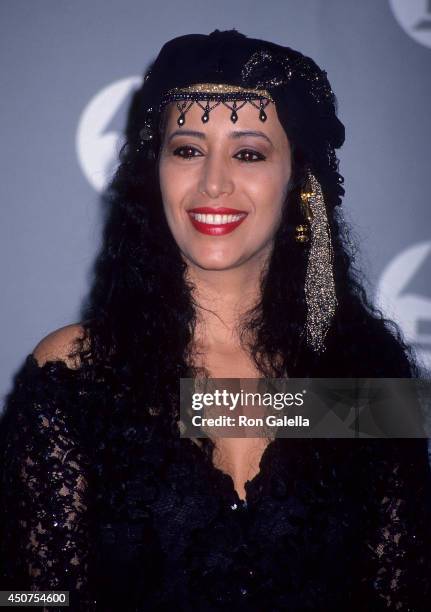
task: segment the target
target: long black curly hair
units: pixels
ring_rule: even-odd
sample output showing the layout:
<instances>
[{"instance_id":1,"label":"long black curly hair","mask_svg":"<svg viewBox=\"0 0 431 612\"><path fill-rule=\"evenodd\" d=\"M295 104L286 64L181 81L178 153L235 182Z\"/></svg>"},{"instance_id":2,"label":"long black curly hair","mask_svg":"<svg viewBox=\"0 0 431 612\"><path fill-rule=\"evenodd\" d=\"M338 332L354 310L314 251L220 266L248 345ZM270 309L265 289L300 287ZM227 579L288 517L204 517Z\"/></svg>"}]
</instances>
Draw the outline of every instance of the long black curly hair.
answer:
<instances>
[{"instance_id":1,"label":"long black curly hair","mask_svg":"<svg viewBox=\"0 0 431 612\"><path fill-rule=\"evenodd\" d=\"M419 372L412 350L406 345L396 324L384 318L368 299L359 273L354 264L355 255L351 232L341 213L343 182L333 148L325 146L305 147L301 135L305 120L301 104L291 104L286 122L292 153L293 167L280 226L275 236L272 254L261 284L261 299L258 305L244 315L241 324L241 338L253 338L243 345L264 377L417 377ZM140 88L133 96L128 115L125 143L120 154L120 165L102 199L105 218L102 246L95 263L92 287L82 309L82 323L85 333L80 346L80 358L107 367L140 398L140 405L158 407L172 423L178 419L179 377L194 377L199 373L193 362L194 351L193 342L196 323L196 307L193 287L186 279L186 265L168 226L163 210L158 171L158 156L166 123L166 111L160 114L157 133L151 144L152 156L139 135L144 121ZM304 285L308 253L307 246L294 241L295 226L302 221L299 201L306 170L310 165L322 186L332 236L335 282L338 304L336 314L326 340L326 350L322 355L313 354L303 340L306 307Z\"/></svg>"}]
</instances>

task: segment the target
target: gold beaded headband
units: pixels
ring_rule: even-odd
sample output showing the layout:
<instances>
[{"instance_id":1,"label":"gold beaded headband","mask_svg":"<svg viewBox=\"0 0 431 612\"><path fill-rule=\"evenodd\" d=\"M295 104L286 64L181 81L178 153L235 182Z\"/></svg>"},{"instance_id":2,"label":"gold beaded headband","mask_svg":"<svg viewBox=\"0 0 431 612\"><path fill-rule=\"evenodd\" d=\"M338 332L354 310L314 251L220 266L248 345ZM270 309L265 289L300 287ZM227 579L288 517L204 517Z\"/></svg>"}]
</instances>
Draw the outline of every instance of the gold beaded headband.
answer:
<instances>
[{"instance_id":1,"label":"gold beaded headband","mask_svg":"<svg viewBox=\"0 0 431 612\"><path fill-rule=\"evenodd\" d=\"M272 101L273 101L271 94L266 90L251 88L246 88L229 84L205 83L200 83L186 87L170 89L164 96L168 96L178 93L182 95L197 92L211 95L238 94L236 93L245 94L252 94L254 98L259 97L267 98Z\"/></svg>"},{"instance_id":2,"label":"gold beaded headband","mask_svg":"<svg viewBox=\"0 0 431 612\"><path fill-rule=\"evenodd\" d=\"M180 127L185 124L185 116L195 102L204 112L201 118L203 123L209 122L209 112L221 103L231 110L231 120L234 124L238 118L237 111L247 103L250 103L259 110L259 119L264 122L267 118L264 108L270 103L276 104L271 95L267 90L247 88L227 84L205 83L199 83L185 87L169 89L162 97L160 105L160 109L165 105L171 102L176 102L177 107L180 112L177 122ZM210 107L210 100L216 102ZM205 107L201 101L206 101ZM259 105L255 104L258 99Z\"/></svg>"}]
</instances>

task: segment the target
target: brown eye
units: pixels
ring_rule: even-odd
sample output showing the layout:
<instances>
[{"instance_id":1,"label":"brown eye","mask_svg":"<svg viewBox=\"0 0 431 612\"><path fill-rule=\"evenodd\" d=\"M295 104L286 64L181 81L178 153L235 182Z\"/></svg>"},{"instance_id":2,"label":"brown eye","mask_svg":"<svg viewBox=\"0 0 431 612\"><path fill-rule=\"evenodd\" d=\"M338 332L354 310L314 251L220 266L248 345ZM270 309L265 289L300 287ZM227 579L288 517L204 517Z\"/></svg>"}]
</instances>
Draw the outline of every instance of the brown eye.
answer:
<instances>
[{"instance_id":1,"label":"brown eye","mask_svg":"<svg viewBox=\"0 0 431 612\"><path fill-rule=\"evenodd\" d=\"M194 147L188 146L182 146L174 150L173 154L188 160L193 158L197 156L192 154L194 153L192 152L196 152L200 153ZM185 152L185 154L182 153Z\"/></svg>"},{"instance_id":2,"label":"brown eye","mask_svg":"<svg viewBox=\"0 0 431 612\"><path fill-rule=\"evenodd\" d=\"M256 162L265 160L267 158L261 154L251 150L242 150L244 151L240 151L237 155L243 155L243 159L239 160L248 163L252 162Z\"/></svg>"}]
</instances>

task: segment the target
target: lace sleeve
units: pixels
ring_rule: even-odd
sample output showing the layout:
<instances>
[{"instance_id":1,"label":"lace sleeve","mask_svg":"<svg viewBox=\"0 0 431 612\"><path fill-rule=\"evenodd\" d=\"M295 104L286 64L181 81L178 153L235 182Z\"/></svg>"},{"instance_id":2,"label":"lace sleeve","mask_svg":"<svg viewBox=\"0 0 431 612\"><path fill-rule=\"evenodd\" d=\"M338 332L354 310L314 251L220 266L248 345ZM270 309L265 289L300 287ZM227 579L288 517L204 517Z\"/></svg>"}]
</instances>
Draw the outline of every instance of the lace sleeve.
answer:
<instances>
[{"instance_id":1,"label":"lace sleeve","mask_svg":"<svg viewBox=\"0 0 431 612\"><path fill-rule=\"evenodd\" d=\"M2 529L1 556L1 589L6 590L69 590L70 604L72 610L95 610L88 587L89 559L89 509L88 458L82 450L73 412L78 406L73 405L71 379L76 373L70 370L62 362L50 363L40 368L30 355L15 380L13 389L7 398L0 429L2 476L1 483L2 491L1 514ZM49 612L57 608L48 607Z\"/></svg>"},{"instance_id":2,"label":"lace sleeve","mask_svg":"<svg viewBox=\"0 0 431 612\"><path fill-rule=\"evenodd\" d=\"M360 571L359 610L390 610L419 612L431 609L431 478L426 439L381 439L366 441L368 458L360 468L364 477L362 492L367 501L363 505L365 512L364 554Z\"/></svg>"}]
</instances>

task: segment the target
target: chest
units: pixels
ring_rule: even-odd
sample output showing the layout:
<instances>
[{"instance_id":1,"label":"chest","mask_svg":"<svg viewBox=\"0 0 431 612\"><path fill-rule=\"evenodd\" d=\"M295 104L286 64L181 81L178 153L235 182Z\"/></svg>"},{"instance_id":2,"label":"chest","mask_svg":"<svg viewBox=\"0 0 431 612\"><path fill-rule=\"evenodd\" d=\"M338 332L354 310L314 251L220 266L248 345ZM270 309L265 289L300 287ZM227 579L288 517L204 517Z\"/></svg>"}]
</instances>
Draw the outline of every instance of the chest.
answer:
<instances>
[{"instance_id":1,"label":"chest","mask_svg":"<svg viewBox=\"0 0 431 612\"><path fill-rule=\"evenodd\" d=\"M215 447L213 454L213 465L232 479L235 489L241 499L245 499L246 494L245 487L246 482L253 479L259 472L261 458L268 442L265 438L239 437L229 437L223 438L219 437L214 439ZM234 348L218 347L202 352L198 361L200 366L204 366L209 373L211 378L222 379L238 378L239 387L244 388L249 392L257 391L258 379L263 377L250 356L243 351Z\"/></svg>"},{"instance_id":2,"label":"chest","mask_svg":"<svg viewBox=\"0 0 431 612\"><path fill-rule=\"evenodd\" d=\"M205 367L208 371L211 378L261 378L262 376L251 357L242 350L236 348L216 347L200 352L195 361L199 367Z\"/></svg>"}]
</instances>

